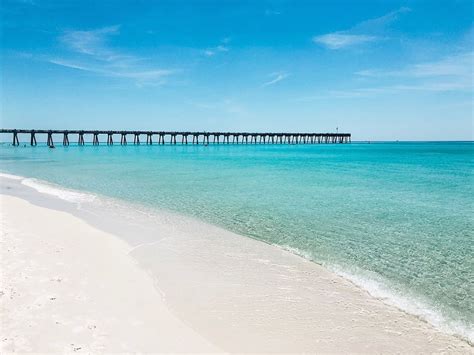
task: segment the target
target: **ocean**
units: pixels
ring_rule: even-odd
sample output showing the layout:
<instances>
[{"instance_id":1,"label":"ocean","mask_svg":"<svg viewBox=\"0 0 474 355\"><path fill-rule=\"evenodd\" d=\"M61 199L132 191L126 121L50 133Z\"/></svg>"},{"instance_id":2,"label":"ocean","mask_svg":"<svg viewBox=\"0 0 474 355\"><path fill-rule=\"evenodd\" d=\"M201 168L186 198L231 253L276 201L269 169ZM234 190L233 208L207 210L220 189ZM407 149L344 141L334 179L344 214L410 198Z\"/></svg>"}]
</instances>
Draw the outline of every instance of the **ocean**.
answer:
<instances>
[{"instance_id":1,"label":"ocean","mask_svg":"<svg viewBox=\"0 0 474 355\"><path fill-rule=\"evenodd\" d=\"M370 144L362 143L308 145L180 145L76 146L49 148L43 145L14 147L6 143L0 145L0 172L37 179L35 184L46 184L112 198L130 203L130 208L139 205L156 211L165 210L194 217L237 233L279 246L322 265L347 278L373 295L406 311L417 315L440 328L473 341L474 313L474 144L470 142L382 142Z\"/></svg>"}]
</instances>

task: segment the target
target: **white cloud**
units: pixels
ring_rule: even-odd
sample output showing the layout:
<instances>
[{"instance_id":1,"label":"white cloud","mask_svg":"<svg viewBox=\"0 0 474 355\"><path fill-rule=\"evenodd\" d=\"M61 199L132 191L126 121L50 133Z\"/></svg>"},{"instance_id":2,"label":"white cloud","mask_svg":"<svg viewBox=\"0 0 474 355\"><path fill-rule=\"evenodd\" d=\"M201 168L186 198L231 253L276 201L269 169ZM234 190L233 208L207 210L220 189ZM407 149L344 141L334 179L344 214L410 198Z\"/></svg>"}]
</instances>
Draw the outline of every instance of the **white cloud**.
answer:
<instances>
[{"instance_id":1,"label":"white cloud","mask_svg":"<svg viewBox=\"0 0 474 355\"><path fill-rule=\"evenodd\" d=\"M48 59L48 62L61 66L69 68L81 70L86 71L96 72L100 73L101 71L78 63L68 62L70 61L59 59Z\"/></svg>"},{"instance_id":2,"label":"white cloud","mask_svg":"<svg viewBox=\"0 0 474 355\"><path fill-rule=\"evenodd\" d=\"M276 10L267 9L267 11L266 9L264 13L265 15L266 16L276 16L281 15L281 12Z\"/></svg>"},{"instance_id":3,"label":"white cloud","mask_svg":"<svg viewBox=\"0 0 474 355\"><path fill-rule=\"evenodd\" d=\"M204 52L205 55L208 56L213 56L218 53L221 52L228 52L229 50L229 48L225 46L221 45L219 45L219 46L211 48L206 49Z\"/></svg>"},{"instance_id":4,"label":"white cloud","mask_svg":"<svg viewBox=\"0 0 474 355\"><path fill-rule=\"evenodd\" d=\"M166 77L176 72L175 70L164 69L147 66L145 59L137 56L124 53L114 49L108 44L110 36L118 35L120 31L120 26L110 26L98 29L85 31L81 30L67 31L60 37L60 41L69 49L70 55L65 58L48 58L47 61L53 64L73 69L85 71L105 76L130 79L140 85L157 84L163 83Z\"/></svg>"},{"instance_id":5,"label":"white cloud","mask_svg":"<svg viewBox=\"0 0 474 355\"><path fill-rule=\"evenodd\" d=\"M474 51L466 53L450 56L437 61L417 64L406 70L406 73L417 77L438 76L455 76L472 77L474 61Z\"/></svg>"},{"instance_id":6,"label":"white cloud","mask_svg":"<svg viewBox=\"0 0 474 355\"><path fill-rule=\"evenodd\" d=\"M444 92L472 92L472 86L467 82L463 82L449 80L437 82L427 83L398 84L383 86L363 87L344 90L331 90L323 91L319 93L294 99L295 102L304 102L327 99L346 99L369 98L388 94L393 95L411 92L439 93Z\"/></svg>"},{"instance_id":7,"label":"white cloud","mask_svg":"<svg viewBox=\"0 0 474 355\"><path fill-rule=\"evenodd\" d=\"M376 32L384 31L386 28L388 26L400 18L400 14L408 13L412 10L407 7L402 7L398 9L390 12L382 16L364 21L357 24L350 30L360 32L368 31L366 32L373 32L378 31Z\"/></svg>"},{"instance_id":8,"label":"white cloud","mask_svg":"<svg viewBox=\"0 0 474 355\"><path fill-rule=\"evenodd\" d=\"M308 96L298 98L294 101L310 101L324 99L341 99L370 98L386 94L394 95L412 92L427 93L441 93L450 92L472 94L474 89L473 78L474 52L470 51L453 55L447 56L436 61L424 62L413 64L397 70L388 70L372 69L360 71L354 74L365 77L365 84L371 84L371 86L360 87L344 90L327 90Z\"/></svg>"},{"instance_id":9,"label":"white cloud","mask_svg":"<svg viewBox=\"0 0 474 355\"><path fill-rule=\"evenodd\" d=\"M102 58L102 59L107 60L112 57L113 58L116 54L111 50L105 46L106 41L109 36L119 34L120 26L117 25L89 31L67 31L64 35L60 37L61 41L72 50L76 52Z\"/></svg>"},{"instance_id":10,"label":"white cloud","mask_svg":"<svg viewBox=\"0 0 474 355\"><path fill-rule=\"evenodd\" d=\"M468 78L472 76L474 61L474 52L467 52L454 55L448 56L439 60L414 64L398 70L391 70L369 69L356 72L356 74L361 76L378 78L383 77L406 77L421 78L447 76Z\"/></svg>"},{"instance_id":11,"label":"white cloud","mask_svg":"<svg viewBox=\"0 0 474 355\"><path fill-rule=\"evenodd\" d=\"M318 44L321 44L330 49L339 49L348 47L353 46L359 44L371 42L378 40L378 37L374 36L366 35L360 35L352 34L341 32L337 32L313 37L313 41Z\"/></svg>"},{"instance_id":12,"label":"white cloud","mask_svg":"<svg viewBox=\"0 0 474 355\"><path fill-rule=\"evenodd\" d=\"M221 40L219 45L205 49L203 52L203 54L209 57L213 56L219 53L226 52L227 52L231 49L226 45L230 42L230 38L228 37L227 37Z\"/></svg>"},{"instance_id":13,"label":"white cloud","mask_svg":"<svg viewBox=\"0 0 474 355\"><path fill-rule=\"evenodd\" d=\"M284 72L276 72L270 74L271 80L268 81L263 84L262 83L262 87L273 85L285 79L289 76L289 74Z\"/></svg>"},{"instance_id":14,"label":"white cloud","mask_svg":"<svg viewBox=\"0 0 474 355\"><path fill-rule=\"evenodd\" d=\"M398 19L400 14L411 11L409 8L403 7L399 9L377 18L367 20L357 24L349 30L339 31L324 34L313 37L313 42L321 45L327 48L334 50L342 49L354 46L374 42L386 38L380 34L385 30L385 28Z\"/></svg>"}]
</instances>

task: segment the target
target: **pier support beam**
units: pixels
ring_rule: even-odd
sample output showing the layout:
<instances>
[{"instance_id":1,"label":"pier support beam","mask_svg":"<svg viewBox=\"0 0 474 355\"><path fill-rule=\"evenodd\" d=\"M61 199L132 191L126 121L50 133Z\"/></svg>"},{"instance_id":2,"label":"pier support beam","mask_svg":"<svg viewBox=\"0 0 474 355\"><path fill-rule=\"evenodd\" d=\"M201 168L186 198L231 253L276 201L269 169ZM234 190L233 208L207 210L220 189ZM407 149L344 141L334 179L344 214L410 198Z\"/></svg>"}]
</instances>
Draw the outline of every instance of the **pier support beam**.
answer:
<instances>
[{"instance_id":1,"label":"pier support beam","mask_svg":"<svg viewBox=\"0 0 474 355\"><path fill-rule=\"evenodd\" d=\"M93 145L99 145L99 141L98 134L99 134L97 131L93 133Z\"/></svg>"},{"instance_id":2,"label":"pier support beam","mask_svg":"<svg viewBox=\"0 0 474 355\"><path fill-rule=\"evenodd\" d=\"M69 146L68 131L65 131L63 134L63 146Z\"/></svg>"},{"instance_id":3,"label":"pier support beam","mask_svg":"<svg viewBox=\"0 0 474 355\"><path fill-rule=\"evenodd\" d=\"M35 131L33 130L31 131L30 144L32 146L36 146L37 144L36 138L35 135Z\"/></svg>"},{"instance_id":4,"label":"pier support beam","mask_svg":"<svg viewBox=\"0 0 474 355\"><path fill-rule=\"evenodd\" d=\"M112 132L108 132L107 135L107 145L113 145L113 134Z\"/></svg>"},{"instance_id":5,"label":"pier support beam","mask_svg":"<svg viewBox=\"0 0 474 355\"><path fill-rule=\"evenodd\" d=\"M84 141L84 132L82 131L79 132L78 141L78 145L80 146L84 146L85 142Z\"/></svg>"},{"instance_id":6,"label":"pier support beam","mask_svg":"<svg viewBox=\"0 0 474 355\"><path fill-rule=\"evenodd\" d=\"M160 144L164 145L165 143L165 135L164 133L160 133L159 135L159 139L158 144Z\"/></svg>"},{"instance_id":7,"label":"pier support beam","mask_svg":"<svg viewBox=\"0 0 474 355\"><path fill-rule=\"evenodd\" d=\"M147 139L146 144L148 145L152 145L152 133L147 133Z\"/></svg>"},{"instance_id":8,"label":"pier support beam","mask_svg":"<svg viewBox=\"0 0 474 355\"><path fill-rule=\"evenodd\" d=\"M47 143L48 147L53 148L54 148L54 144L52 135L52 131L48 131L47 136Z\"/></svg>"},{"instance_id":9,"label":"pier support beam","mask_svg":"<svg viewBox=\"0 0 474 355\"><path fill-rule=\"evenodd\" d=\"M18 146L19 144L18 133L15 129L13 132L13 138L12 145L14 146Z\"/></svg>"},{"instance_id":10,"label":"pier support beam","mask_svg":"<svg viewBox=\"0 0 474 355\"><path fill-rule=\"evenodd\" d=\"M140 140L139 136L141 136L137 133L134 133L134 143L135 145L139 145L140 144Z\"/></svg>"}]
</instances>

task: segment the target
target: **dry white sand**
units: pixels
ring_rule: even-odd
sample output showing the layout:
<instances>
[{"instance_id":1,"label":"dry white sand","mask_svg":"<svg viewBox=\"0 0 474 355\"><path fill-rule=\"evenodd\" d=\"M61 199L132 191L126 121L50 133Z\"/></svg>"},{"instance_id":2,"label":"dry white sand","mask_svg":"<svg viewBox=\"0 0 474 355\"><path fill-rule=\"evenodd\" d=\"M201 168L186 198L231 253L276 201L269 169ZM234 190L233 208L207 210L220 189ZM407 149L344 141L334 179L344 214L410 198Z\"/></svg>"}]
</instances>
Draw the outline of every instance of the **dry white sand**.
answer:
<instances>
[{"instance_id":1,"label":"dry white sand","mask_svg":"<svg viewBox=\"0 0 474 355\"><path fill-rule=\"evenodd\" d=\"M1 352L154 352L210 352L219 350L170 312L150 277L140 269L128 254L129 248L126 243L111 235L93 228L81 220L69 214L34 206L27 202L14 197L1 196L1 299L1 329Z\"/></svg>"},{"instance_id":2,"label":"dry white sand","mask_svg":"<svg viewBox=\"0 0 474 355\"><path fill-rule=\"evenodd\" d=\"M372 297L348 281L315 264L272 246L225 231L219 228L197 223L185 223L169 226L165 223L156 227L157 238L155 242L132 247L115 236L101 231L70 214L36 206L18 198L1 196L1 351L35 352L66 351L210 352L215 351L240 352L437 353L473 353L472 347L464 341L440 332L428 324Z\"/></svg>"}]
</instances>

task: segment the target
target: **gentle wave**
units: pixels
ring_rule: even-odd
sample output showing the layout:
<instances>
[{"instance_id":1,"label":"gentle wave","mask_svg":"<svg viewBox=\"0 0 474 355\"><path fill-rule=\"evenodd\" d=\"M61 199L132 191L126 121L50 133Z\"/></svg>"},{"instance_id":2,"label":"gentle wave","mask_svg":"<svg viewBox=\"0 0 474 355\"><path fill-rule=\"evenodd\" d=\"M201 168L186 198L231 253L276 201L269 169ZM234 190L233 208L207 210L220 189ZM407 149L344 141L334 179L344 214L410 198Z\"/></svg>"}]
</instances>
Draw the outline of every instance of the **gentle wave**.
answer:
<instances>
[{"instance_id":1,"label":"gentle wave","mask_svg":"<svg viewBox=\"0 0 474 355\"><path fill-rule=\"evenodd\" d=\"M349 280L356 285L365 290L373 297L381 300L386 303L394 306L409 314L411 314L427 322L443 332L450 334L459 336L471 344L474 344L474 327L458 322L449 321L438 312L423 302L415 298L411 298L398 294L382 283L378 281L365 277L341 270L337 267L333 267L327 266L328 269Z\"/></svg>"},{"instance_id":2,"label":"gentle wave","mask_svg":"<svg viewBox=\"0 0 474 355\"><path fill-rule=\"evenodd\" d=\"M0 173L0 178L5 178L20 181L18 180L23 180L24 178L25 177L10 174L6 173Z\"/></svg>"},{"instance_id":3,"label":"gentle wave","mask_svg":"<svg viewBox=\"0 0 474 355\"><path fill-rule=\"evenodd\" d=\"M322 265L322 266L349 281L370 294L371 296L399 309L407 313L415 316L429 323L442 332L458 336L474 345L474 330L472 326L447 320L438 312L430 307L425 303L417 299L404 296L390 289L385 283L357 274L352 273L339 266L333 265ZM313 262L317 262L310 253L291 246L271 244Z\"/></svg>"},{"instance_id":4,"label":"gentle wave","mask_svg":"<svg viewBox=\"0 0 474 355\"><path fill-rule=\"evenodd\" d=\"M66 201L76 203L89 202L93 202L96 198L96 196L92 194L79 192L68 189L47 183L43 181L37 179L31 178L25 178L20 182L26 186L34 189L38 192L54 196Z\"/></svg>"}]
</instances>

